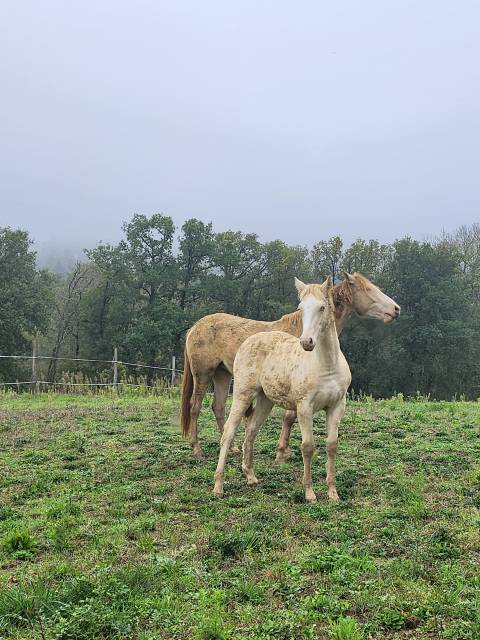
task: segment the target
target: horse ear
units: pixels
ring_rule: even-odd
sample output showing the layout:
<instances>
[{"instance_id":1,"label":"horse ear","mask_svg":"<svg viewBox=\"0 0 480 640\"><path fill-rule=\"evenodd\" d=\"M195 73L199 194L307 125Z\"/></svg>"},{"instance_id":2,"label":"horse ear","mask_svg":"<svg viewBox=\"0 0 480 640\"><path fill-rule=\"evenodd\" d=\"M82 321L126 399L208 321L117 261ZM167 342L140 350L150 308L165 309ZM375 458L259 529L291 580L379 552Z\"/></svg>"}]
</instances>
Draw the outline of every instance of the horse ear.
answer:
<instances>
[{"instance_id":1,"label":"horse ear","mask_svg":"<svg viewBox=\"0 0 480 640\"><path fill-rule=\"evenodd\" d=\"M324 284L325 287L328 293L333 287L333 282L331 276L328 276L325 281Z\"/></svg>"},{"instance_id":2,"label":"horse ear","mask_svg":"<svg viewBox=\"0 0 480 640\"><path fill-rule=\"evenodd\" d=\"M299 295L301 295L304 290L306 286L302 281L295 277L294 282L295 280L295 286Z\"/></svg>"},{"instance_id":3,"label":"horse ear","mask_svg":"<svg viewBox=\"0 0 480 640\"><path fill-rule=\"evenodd\" d=\"M353 276L346 271L344 271L343 274L346 281L350 284L355 284L355 280Z\"/></svg>"}]
</instances>

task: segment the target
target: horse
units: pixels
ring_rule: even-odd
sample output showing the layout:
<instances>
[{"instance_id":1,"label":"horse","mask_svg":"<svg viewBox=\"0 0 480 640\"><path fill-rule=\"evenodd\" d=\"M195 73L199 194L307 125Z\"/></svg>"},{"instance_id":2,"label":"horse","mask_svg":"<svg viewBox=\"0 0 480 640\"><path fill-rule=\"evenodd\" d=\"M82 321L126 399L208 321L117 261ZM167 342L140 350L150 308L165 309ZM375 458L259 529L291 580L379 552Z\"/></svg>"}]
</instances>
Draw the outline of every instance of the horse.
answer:
<instances>
[{"instance_id":1,"label":"horse","mask_svg":"<svg viewBox=\"0 0 480 640\"><path fill-rule=\"evenodd\" d=\"M234 376L235 380L231 410L223 432L213 492L217 497L223 495L224 471L228 450L233 440L237 428L251 403L255 400L255 407L246 422L242 469L250 487L258 484L252 465L254 440L260 428L267 418L274 404L296 411L302 435L302 453L304 466L303 483L306 501L313 504L317 499L312 487L311 462L314 449L313 430L313 415L323 409L326 413L327 484L329 500L339 500L335 482L335 459L337 450L339 422L345 411L347 390L351 382L350 369L341 350L335 324L335 311L332 282L330 276L322 285L314 284L307 285L296 278L295 282L300 301L299 308L303 329L300 339L284 332L276 331L259 333L250 337L240 346L234 362Z\"/></svg>"},{"instance_id":2,"label":"horse","mask_svg":"<svg viewBox=\"0 0 480 640\"><path fill-rule=\"evenodd\" d=\"M225 407L232 377L234 358L241 344L250 336L260 332L283 331L298 337L302 332L301 314L298 310L275 321L269 322L248 319L224 313L218 313L205 316L196 322L187 334L184 356L184 370L180 411L180 421L182 433L186 437L190 436L190 441L194 456L200 459L204 458L198 439L198 417L209 382L213 379L214 393L212 408L221 436L225 420ZM363 317L379 320L387 323L393 321L400 313L400 306L364 276L356 272L352 274L345 272L343 281L333 287L333 297L335 308L335 323L339 335L349 316L354 312ZM284 461L289 455L288 442L291 428L296 419L295 412L286 412L278 447L277 462Z\"/></svg>"}]
</instances>

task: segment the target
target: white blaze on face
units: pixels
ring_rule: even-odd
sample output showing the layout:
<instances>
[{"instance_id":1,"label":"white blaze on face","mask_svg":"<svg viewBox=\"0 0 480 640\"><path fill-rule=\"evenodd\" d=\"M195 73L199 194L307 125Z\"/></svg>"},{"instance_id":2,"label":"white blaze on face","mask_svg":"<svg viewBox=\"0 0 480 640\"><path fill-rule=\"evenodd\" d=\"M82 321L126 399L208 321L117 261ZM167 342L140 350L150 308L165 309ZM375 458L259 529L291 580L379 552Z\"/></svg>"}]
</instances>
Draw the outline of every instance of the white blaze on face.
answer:
<instances>
[{"instance_id":1,"label":"white blaze on face","mask_svg":"<svg viewBox=\"0 0 480 640\"><path fill-rule=\"evenodd\" d=\"M322 321L325 315L326 301L321 301L313 295L308 295L303 299L299 305L302 315L303 332L300 338L300 342L304 350L311 351L314 349Z\"/></svg>"}]
</instances>

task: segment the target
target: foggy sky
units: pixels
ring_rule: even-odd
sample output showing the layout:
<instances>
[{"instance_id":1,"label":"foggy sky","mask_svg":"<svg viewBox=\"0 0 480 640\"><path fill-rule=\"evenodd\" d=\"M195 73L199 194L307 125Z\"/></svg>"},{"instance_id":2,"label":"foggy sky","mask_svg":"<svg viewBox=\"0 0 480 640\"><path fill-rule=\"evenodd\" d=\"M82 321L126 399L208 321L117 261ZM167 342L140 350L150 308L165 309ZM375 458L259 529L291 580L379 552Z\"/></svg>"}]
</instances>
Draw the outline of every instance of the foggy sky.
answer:
<instances>
[{"instance_id":1,"label":"foggy sky","mask_svg":"<svg viewBox=\"0 0 480 640\"><path fill-rule=\"evenodd\" d=\"M480 4L472 1L303 0L299 2L256 0L230 1L129 0L36 1L6 0L0 4L0 225L27 228L38 241L53 239L90 245L100 240L118 241L122 222L137 212L170 214L179 225L190 216L213 222L215 230L236 229L258 233L262 240L280 238L290 243L309 244L337 233L349 242L359 236L389 241L407 234L420 238L480 220L480 37Z\"/></svg>"}]
</instances>

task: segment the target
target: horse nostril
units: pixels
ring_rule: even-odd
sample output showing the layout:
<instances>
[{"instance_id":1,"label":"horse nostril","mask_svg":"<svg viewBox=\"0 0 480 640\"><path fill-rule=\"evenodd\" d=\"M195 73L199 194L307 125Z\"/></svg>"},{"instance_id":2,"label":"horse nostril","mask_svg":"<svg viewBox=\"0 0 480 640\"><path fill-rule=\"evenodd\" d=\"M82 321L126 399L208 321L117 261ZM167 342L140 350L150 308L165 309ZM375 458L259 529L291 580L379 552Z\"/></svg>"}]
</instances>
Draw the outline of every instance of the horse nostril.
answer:
<instances>
[{"instance_id":1,"label":"horse nostril","mask_svg":"<svg viewBox=\"0 0 480 640\"><path fill-rule=\"evenodd\" d=\"M314 343L313 338L309 337L311 338L305 338L300 340L301 343L303 348L308 351L312 350L314 346Z\"/></svg>"}]
</instances>

